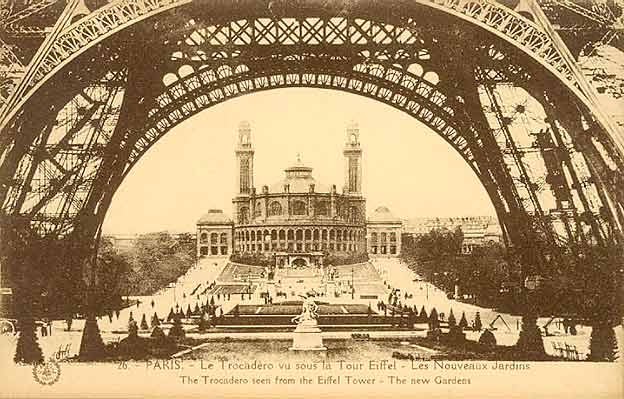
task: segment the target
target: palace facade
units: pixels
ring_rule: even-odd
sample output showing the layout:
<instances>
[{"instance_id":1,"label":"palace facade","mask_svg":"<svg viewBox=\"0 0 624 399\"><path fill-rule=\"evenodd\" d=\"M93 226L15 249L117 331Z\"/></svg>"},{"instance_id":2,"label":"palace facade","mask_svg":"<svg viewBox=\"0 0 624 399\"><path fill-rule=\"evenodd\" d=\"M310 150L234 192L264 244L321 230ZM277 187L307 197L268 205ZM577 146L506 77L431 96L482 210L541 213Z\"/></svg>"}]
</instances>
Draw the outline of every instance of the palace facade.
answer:
<instances>
[{"instance_id":1,"label":"palace facade","mask_svg":"<svg viewBox=\"0 0 624 399\"><path fill-rule=\"evenodd\" d=\"M345 145L343 151L345 167L345 179L342 191L338 192L336 184L326 185L313 178L312 168L304 165L298 156L296 163L284 170L284 177L272 185L263 185L258 191L254 183L254 151L249 123L244 122L239 125L237 147L235 151L237 163L237 193L232 202L234 215L232 219L220 210L211 210L197 222L198 256L227 256L231 254L261 254L275 256L277 266L319 265L323 263L323 256L327 254L346 256L367 253L367 243L366 201L362 194L362 152L357 124L348 126ZM386 253L398 254L397 246L388 244Z\"/></svg>"}]
</instances>

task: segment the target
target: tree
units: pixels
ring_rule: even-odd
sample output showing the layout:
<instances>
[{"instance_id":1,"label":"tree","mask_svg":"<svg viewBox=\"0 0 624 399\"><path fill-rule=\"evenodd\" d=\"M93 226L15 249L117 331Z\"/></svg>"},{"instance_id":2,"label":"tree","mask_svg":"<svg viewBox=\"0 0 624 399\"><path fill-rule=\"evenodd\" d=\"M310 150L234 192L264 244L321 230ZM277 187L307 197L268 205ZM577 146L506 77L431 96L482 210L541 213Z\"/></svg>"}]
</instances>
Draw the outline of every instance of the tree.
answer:
<instances>
[{"instance_id":1,"label":"tree","mask_svg":"<svg viewBox=\"0 0 624 399\"><path fill-rule=\"evenodd\" d=\"M162 329L158 325L154 327L152 332L150 336L156 340L157 341L161 341L165 339L166 339L166 337Z\"/></svg>"},{"instance_id":2,"label":"tree","mask_svg":"<svg viewBox=\"0 0 624 399\"><path fill-rule=\"evenodd\" d=\"M423 305L418 316L418 318L419 322L423 323L428 321L428 315L425 309L424 305Z\"/></svg>"},{"instance_id":3,"label":"tree","mask_svg":"<svg viewBox=\"0 0 624 399\"><path fill-rule=\"evenodd\" d=\"M204 332L205 331L209 328L208 317L206 313L202 313L199 320L198 325L198 329L200 332Z\"/></svg>"},{"instance_id":4,"label":"tree","mask_svg":"<svg viewBox=\"0 0 624 399\"><path fill-rule=\"evenodd\" d=\"M186 316L187 318L191 318L192 314L191 308L189 303L187 306Z\"/></svg>"},{"instance_id":5,"label":"tree","mask_svg":"<svg viewBox=\"0 0 624 399\"><path fill-rule=\"evenodd\" d=\"M479 339L479 343L488 347L494 347L498 344L497 343L496 339L493 333L488 329L486 329L481 335Z\"/></svg>"},{"instance_id":6,"label":"tree","mask_svg":"<svg viewBox=\"0 0 624 399\"><path fill-rule=\"evenodd\" d=\"M88 317L85 322L79 353L80 358L84 360L97 360L102 358L105 353L105 347L95 317Z\"/></svg>"},{"instance_id":7,"label":"tree","mask_svg":"<svg viewBox=\"0 0 624 399\"><path fill-rule=\"evenodd\" d=\"M173 310L173 306L172 308L171 306L170 311L166 319L166 321L170 322L171 321L174 319L175 315L174 311Z\"/></svg>"},{"instance_id":8,"label":"tree","mask_svg":"<svg viewBox=\"0 0 624 399\"><path fill-rule=\"evenodd\" d=\"M17 363L26 363L30 364L42 362L43 358L42 352L37 339L36 330L36 326L33 317L27 317L20 320L19 333L16 350L14 357L14 361Z\"/></svg>"},{"instance_id":9,"label":"tree","mask_svg":"<svg viewBox=\"0 0 624 399\"><path fill-rule=\"evenodd\" d=\"M599 323L594 326L591 333L588 360L598 362L613 362L618 359L618 351L617 340L613 329L609 324L603 323Z\"/></svg>"},{"instance_id":10,"label":"tree","mask_svg":"<svg viewBox=\"0 0 624 399\"><path fill-rule=\"evenodd\" d=\"M131 320L128 326L128 337L130 337L134 338L138 337L138 327L136 321L132 320Z\"/></svg>"},{"instance_id":11,"label":"tree","mask_svg":"<svg viewBox=\"0 0 624 399\"><path fill-rule=\"evenodd\" d=\"M196 301L195 306L193 312L194 315L200 315L200 309L198 304Z\"/></svg>"},{"instance_id":12,"label":"tree","mask_svg":"<svg viewBox=\"0 0 624 399\"><path fill-rule=\"evenodd\" d=\"M160 321L156 312L155 311L151 319L151 328L156 327L160 325Z\"/></svg>"},{"instance_id":13,"label":"tree","mask_svg":"<svg viewBox=\"0 0 624 399\"><path fill-rule=\"evenodd\" d=\"M456 320L451 307L448 319L448 325L450 329L451 329L457 326Z\"/></svg>"},{"instance_id":14,"label":"tree","mask_svg":"<svg viewBox=\"0 0 624 399\"><path fill-rule=\"evenodd\" d=\"M516 344L516 349L526 357L530 359L545 357L545 351L542 337L538 326L537 325L537 315L526 313L522 318L522 325L518 340Z\"/></svg>"},{"instance_id":15,"label":"tree","mask_svg":"<svg viewBox=\"0 0 624 399\"><path fill-rule=\"evenodd\" d=\"M169 331L169 332L168 336L172 338L179 339L181 339L185 337L185 332L182 325L180 316L176 316L175 318L174 316L174 322L172 327Z\"/></svg>"},{"instance_id":16,"label":"tree","mask_svg":"<svg viewBox=\"0 0 624 399\"><path fill-rule=\"evenodd\" d=\"M431 312L429 316L429 329L431 330L435 330L439 328L440 326L439 318L438 313L435 307L434 307Z\"/></svg>"},{"instance_id":17,"label":"tree","mask_svg":"<svg viewBox=\"0 0 624 399\"><path fill-rule=\"evenodd\" d=\"M166 232L159 232L140 235L129 250L121 256L127 264L126 273L122 273L123 279L121 289L128 293L136 295L150 295L170 283L175 281L182 275L186 273L195 262L196 252L195 245L182 235L177 239Z\"/></svg>"},{"instance_id":18,"label":"tree","mask_svg":"<svg viewBox=\"0 0 624 399\"><path fill-rule=\"evenodd\" d=\"M468 323L466 317L465 312L462 312L462 315L460 319L459 326L462 330L467 328L468 327Z\"/></svg>"},{"instance_id":19,"label":"tree","mask_svg":"<svg viewBox=\"0 0 624 399\"><path fill-rule=\"evenodd\" d=\"M149 326L146 320L145 312L144 314L143 312L142 318L140 324L140 326L141 330L145 330L149 329Z\"/></svg>"},{"instance_id":20,"label":"tree","mask_svg":"<svg viewBox=\"0 0 624 399\"><path fill-rule=\"evenodd\" d=\"M483 328L481 319L480 314L479 312L476 312L474 323L474 330L477 331L481 331L482 329Z\"/></svg>"}]
</instances>

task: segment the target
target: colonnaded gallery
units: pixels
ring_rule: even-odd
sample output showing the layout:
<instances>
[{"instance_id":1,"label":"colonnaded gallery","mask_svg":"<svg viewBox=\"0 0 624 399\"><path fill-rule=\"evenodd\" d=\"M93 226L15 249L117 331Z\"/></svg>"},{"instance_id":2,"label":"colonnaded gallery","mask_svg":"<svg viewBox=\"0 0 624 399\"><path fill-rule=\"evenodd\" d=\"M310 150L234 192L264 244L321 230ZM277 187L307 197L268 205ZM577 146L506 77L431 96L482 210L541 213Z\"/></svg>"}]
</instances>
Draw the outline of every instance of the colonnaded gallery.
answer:
<instances>
[{"instance_id":1,"label":"colonnaded gallery","mask_svg":"<svg viewBox=\"0 0 624 399\"><path fill-rule=\"evenodd\" d=\"M343 152L345 159L345 183L340 193L334 185L322 184L313 177L311 167L303 165L299 157L294 165L287 168L283 179L271 185L263 185L259 192L254 184L254 151L249 123L243 122L239 125L237 147L235 151L237 163L237 193L232 202L234 218L230 218L221 209L211 209L197 221L197 250L200 257L228 256L233 253L242 254L261 254L275 256L277 267L322 265L325 255L343 255L398 256L401 250L401 234L402 222L385 207L379 207L366 219L366 201L362 194L362 151L359 138L359 128L354 123L348 126Z\"/></svg>"}]
</instances>

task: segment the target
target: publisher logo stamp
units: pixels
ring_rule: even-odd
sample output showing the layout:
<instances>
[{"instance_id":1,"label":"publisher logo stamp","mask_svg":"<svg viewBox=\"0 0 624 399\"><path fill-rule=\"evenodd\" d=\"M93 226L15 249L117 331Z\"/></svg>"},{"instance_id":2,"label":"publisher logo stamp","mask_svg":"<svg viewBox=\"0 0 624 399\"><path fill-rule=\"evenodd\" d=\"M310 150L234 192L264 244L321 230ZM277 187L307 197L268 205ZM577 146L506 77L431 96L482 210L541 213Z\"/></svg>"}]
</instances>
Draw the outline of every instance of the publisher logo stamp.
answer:
<instances>
[{"instance_id":1,"label":"publisher logo stamp","mask_svg":"<svg viewBox=\"0 0 624 399\"><path fill-rule=\"evenodd\" d=\"M61 369L59 363L51 359L41 363L34 365L33 370L33 374L35 381L42 385L52 385L56 383L59 379L61 374Z\"/></svg>"}]
</instances>

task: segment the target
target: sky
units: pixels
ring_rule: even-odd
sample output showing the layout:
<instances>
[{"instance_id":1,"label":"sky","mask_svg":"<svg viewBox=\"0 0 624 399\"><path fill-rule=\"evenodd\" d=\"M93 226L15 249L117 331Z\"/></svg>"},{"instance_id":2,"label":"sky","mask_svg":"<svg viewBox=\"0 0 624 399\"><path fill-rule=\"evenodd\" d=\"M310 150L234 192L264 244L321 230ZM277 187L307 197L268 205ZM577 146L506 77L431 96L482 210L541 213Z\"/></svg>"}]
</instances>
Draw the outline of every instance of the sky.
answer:
<instances>
[{"instance_id":1,"label":"sky","mask_svg":"<svg viewBox=\"0 0 624 399\"><path fill-rule=\"evenodd\" d=\"M377 206L385 205L400 218L495 215L491 202L476 176L455 150L433 131L407 114L377 101L353 94L323 89L288 88L266 91L235 98L203 111L174 128L149 150L131 171L116 193L104 223L104 232L108 234L132 234L167 230L173 232L195 231L195 222L210 208L223 209L226 214L232 215L231 200L235 193L235 148L238 124L246 119L251 125L254 150L254 182L259 192L263 184L271 185L284 177L283 169L295 163L298 152L303 163L312 168L316 180L327 185L336 184L339 192L344 184L344 158L342 152L346 138L346 127L352 120L359 124L361 146L363 150L363 188L369 215Z\"/></svg>"}]
</instances>

